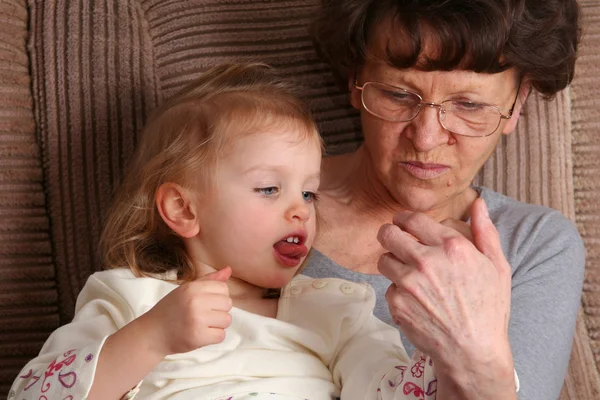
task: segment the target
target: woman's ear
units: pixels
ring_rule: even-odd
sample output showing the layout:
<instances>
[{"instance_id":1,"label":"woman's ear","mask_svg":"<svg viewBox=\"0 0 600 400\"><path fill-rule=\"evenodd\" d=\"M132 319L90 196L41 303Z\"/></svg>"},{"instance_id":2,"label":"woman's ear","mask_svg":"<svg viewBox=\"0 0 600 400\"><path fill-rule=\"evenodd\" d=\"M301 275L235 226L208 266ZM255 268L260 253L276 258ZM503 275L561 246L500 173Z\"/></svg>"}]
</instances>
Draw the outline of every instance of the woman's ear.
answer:
<instances>
[{"instance_id":1,"label":"woman's ear","mask_svg":"<svg viewBox=\"0 0 600 400\"><path fill-rule=\"evenodd\" d=\"M168 182L161 185L156 192L155 201L159 214L163 220L175 233L184 238L190 238L198 235L200 228L198 217L191 193L177 184Z\"/></svg>"},{"instance_id":2,"label":"woman's ear","mask_svg":"<svg viewBox=\"0 0 600 400\"><path fill-rule=\"evenodd\" d=\"M360 90L356 89L354 85L358 75L358 69L352 69L348 75L348 87L350 98L350 102L352 106L356 109L360 111L362 107L361 92Z\"/></svg>"},{"instance_id":3,"label":"woman's ear","mask_svg":"<svg viewBox=\"0 0 600 400\"><path fill-rule=\"evenodd\" d=\"M519 88L518 98L515 104L513 111L512 116L505 124L502 129L502 134L508 135L514 132L516 128L522 110L525 103L526 102L531 90L531 82L527 78L523 78L523 80L520 85Z\"/></svg>"}]
</instances>

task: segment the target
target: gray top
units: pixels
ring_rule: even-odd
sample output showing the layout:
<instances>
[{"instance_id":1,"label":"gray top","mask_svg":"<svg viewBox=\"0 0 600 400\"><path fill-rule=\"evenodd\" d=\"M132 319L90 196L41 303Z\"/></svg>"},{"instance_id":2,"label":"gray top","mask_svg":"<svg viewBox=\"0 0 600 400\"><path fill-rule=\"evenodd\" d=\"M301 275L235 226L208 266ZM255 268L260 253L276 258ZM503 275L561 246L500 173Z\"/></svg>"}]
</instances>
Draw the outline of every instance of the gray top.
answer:
<instances>
[{"instance_id":1,"label":"gray top","mask_svg":"<svg viewBox=\"0 0 600 400\"><path fill-rule=\"evenodd\" d=\"M549 208L522 203L486 188L475 188L486 202L492 219L500 234L504 252L512 270L512 297L509 335L516 369L520 382L519 400L549 400L558 398L569 361L575 324L581 296L585 263L585 250L581 239L574 225L559 212ZM336 277L354 281L364 281L372 285L377 293L377 302L374 314L388 324L392 324L390 315L384 295L390 283L387 279L379 275L365 275L348 270L337 264L314 248L303 274L313 277ZM414 351L414 347L402 334L402 339L409 354Z\"/></svg>"}]
</instances>

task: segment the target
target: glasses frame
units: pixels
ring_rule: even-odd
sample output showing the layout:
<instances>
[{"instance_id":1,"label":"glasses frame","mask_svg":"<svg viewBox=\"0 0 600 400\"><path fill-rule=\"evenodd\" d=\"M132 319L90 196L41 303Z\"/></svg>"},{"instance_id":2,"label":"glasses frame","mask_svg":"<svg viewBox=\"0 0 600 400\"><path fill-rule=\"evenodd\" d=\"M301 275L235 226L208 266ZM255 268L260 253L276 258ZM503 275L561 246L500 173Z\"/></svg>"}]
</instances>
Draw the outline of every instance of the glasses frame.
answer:
<instances>
[{"instance_id":1,"label":"glasses frame","mask_svg":"<svg viewBox=\"0 0 600 400\"><path fill-rule=\"evenodd\" d=\"M457 135L465 137L481 138L493 135L497 130L501 123L502 119L508 120L512 117L519 95L522 79L519 82L515 99L507 115L503 114L498 106L485 103L480 103L483 105L494 108L498 111L499 117L497 125L491 133L478 136L465 135L448 129L444 124L440 115L447 110L443 107L443 103L454 100L445 100L439 103L429 102L424 101L422 97L418 94L397 86L392 85L385 83L373 81L367 81L361 87L358 83L357 77L355 75L353 82L353 87L361 91L361 103L364 109L372 115L383 120L390 122L407 122L412 120L417 117L424 105L425 107L438 108L438 121L443 128ZM366 106L364 100L364 87L370 84L375 84L382 85L417 96L420 101L417 106L417 111L412 118L404 120L392 120L375 113Z\"/></svg>"}]
</instances>

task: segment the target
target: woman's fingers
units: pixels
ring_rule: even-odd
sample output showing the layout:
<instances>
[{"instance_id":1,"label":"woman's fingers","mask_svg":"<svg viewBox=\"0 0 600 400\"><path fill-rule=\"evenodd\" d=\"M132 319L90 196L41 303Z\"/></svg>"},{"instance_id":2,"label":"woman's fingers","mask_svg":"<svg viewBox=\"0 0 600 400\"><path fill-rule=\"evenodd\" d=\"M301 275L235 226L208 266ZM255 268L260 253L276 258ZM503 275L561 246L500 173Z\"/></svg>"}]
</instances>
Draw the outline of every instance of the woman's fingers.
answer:
<instances>
[{"instance_id":1,"label":"woman's fingers","mask_svg":"<svg viewBox=\"0 0 600 400\"><path fill-rule=\"evenodd\" d=\"M407 263L416 260L425 249L423 244L418 242L413 236L408 233L403 231L399 226L391 224L383 224L380 228L377 235L377 238L383 248L390 252L396 259Z\"/></svg>"},{"instance_id":2,"label":"woman's fingers","mask_svg":"<svg viewBox=\"0 0 600 400\"><path fill-rule=\"evenodd\" d=\"M445 226L436 221L432 218L424 214L405 211L401 211L396 214L393 219L393 223L399 227L403 231L407 232L423 244L431 246L441 245L445 239L458 236L458 232L451 227Z\"/></svg>"},{"instance_id":3,"label":"woman's fingers","mask_svg":"<svg viewBox=\"0 0 600 400\"><path fill-rule=\"evenodd\" d=\"M410 271L411 267L408 266L400 261L394 254L390 253L384 253L379 259L377 264L379 272L393 283L400 283L406 274Z\"/></svg>"},{"instance_id":4,"label":"woman's fingers","mask_svg":"<svg viewBox=\"0 0 600 400\"><path fill-rule=\"evenodd\" d=\"M506 259L503 251L499 234L496 228L490 218L487 207L483 199L479 198L474 203L471 208L471 221L474 243L478 250L490 260L495 267L506 294L507 309L510 309L510 299L512 272L510 265Z\"/></svg>"},{"instance_id":5,"label":"woman's fingers","mask_svg":"<svg viewBox=\"0 0 600 400\"><path fill-rule=\"evenodd\" d=\"M473 204L471 208L471 221L473 236L473 242L479 251L491 260L501 274L510 274L511 269L504 255L499 234L489 216L487 207L483 199L479 198Z\"/></svg>"},{"instance_id":6,"label":"woman's fingers","mask_svg":"<svg viewBox=\"0 0 600 400\"><path fill-rule=\"evenodd\" d=\"M399 260L392 253L386 253L380 259L378 263L378 268L381 274L390 280L392 284L386 293L386 299L390 308L390 314L397 317L406 324L412 325L411 321L433 316L439 313L435 310L443 300L436 289L440 284L438 277L429 275L430 276L423 275L414 265L406 264Z\"/></svg>"},{"instance_id":7,"label":"woman's fingers","mask_svg":"<svg viewBox=\"0 0 600 400\"><path fill-rule=\"evenodd\" d=\"M467 223L463 221L451 218L447 218L439 223L445 226L454 229L465 237L471 242L473 243L473 236L471 226Z\"/></svg>"}]
</instances>

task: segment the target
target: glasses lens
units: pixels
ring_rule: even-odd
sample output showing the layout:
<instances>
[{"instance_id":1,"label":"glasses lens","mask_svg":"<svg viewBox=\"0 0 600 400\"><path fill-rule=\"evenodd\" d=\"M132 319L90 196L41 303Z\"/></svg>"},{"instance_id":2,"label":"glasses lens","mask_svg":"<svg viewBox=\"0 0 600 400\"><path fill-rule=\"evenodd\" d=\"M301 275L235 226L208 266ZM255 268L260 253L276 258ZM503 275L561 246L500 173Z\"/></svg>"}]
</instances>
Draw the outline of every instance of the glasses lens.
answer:
<instances>
[{"instance_id":1,"label":"glasses lens","mask_svg":"<svg viewBox=\"0 0 600 400\"><path fill-rule=\"evenodd\" d=\"M448 130L455 133L466 136L488 136L495 132L500 123L501 115L500 111L496 107L477 103L453 101L446 101L442 103L444 109L444 113L441 117L442 125Z\"/></svg>"},{"instance_id":2,"label":"glasses lens","mask_svg":"<svg viewBox=\"0 0 600 400\"><path fill-rule=\"evenodd\" d=\"M362 97L363 104L366 110L372 114L385 120L395 122L408 121L414 118L418 112L421 100L420 97L413 93L395 87L380 83L368 82L363 86Z\"/></svg>"}]
</instances>

